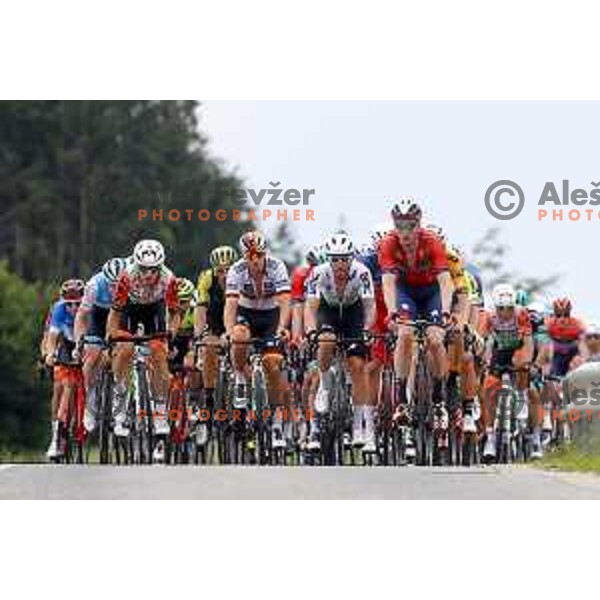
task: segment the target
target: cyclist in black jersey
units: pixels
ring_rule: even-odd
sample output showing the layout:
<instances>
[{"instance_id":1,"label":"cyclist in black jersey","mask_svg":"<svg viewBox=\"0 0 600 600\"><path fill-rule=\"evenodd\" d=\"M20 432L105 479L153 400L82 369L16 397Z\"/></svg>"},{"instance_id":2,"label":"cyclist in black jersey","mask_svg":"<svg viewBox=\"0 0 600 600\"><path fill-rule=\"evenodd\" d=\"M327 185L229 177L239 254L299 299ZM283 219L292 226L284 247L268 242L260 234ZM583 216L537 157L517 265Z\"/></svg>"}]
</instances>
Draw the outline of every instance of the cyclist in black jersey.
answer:
<instances>
[{"instance_id":1,"label":"cyclist in black jersey","mask_svg":"<svg viewBox=\"0 0 600 600\"><path fill-rule=\"evenodd\" d=\"M210 268L201 272L198 278L197 287L197 302L195 313L194 330L197 338L202 338L204 345L199 356L200 365L203 375L204 388L208 407L212 405L212 401L216 384L218 371L218 360L217 349L219 345L219 338L225 334L225 328L223 318L225 302L225 286L228 270L237 259L237 251L231 246L220 246L213 249L209 256Z\"/></svg>"}]
</instances>

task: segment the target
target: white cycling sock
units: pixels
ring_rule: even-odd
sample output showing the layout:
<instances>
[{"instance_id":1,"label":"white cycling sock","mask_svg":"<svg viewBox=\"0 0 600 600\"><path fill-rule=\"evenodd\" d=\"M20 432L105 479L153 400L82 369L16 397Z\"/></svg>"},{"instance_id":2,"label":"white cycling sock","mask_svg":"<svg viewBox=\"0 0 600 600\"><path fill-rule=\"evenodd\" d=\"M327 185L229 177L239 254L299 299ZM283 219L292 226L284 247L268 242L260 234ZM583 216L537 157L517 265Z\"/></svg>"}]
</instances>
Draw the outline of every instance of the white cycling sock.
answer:
<instances>
[{"instance_id":1,"label":"white cycling sock","mask_svg":"<svg viewBox=\"0 0 600 600\"><path fill-rule=\"evenodd\" d=\"M355 405L354 408L353 420L353 424L354 428L362 428L364 411L366 407L363 405Z\"/></svg>"},{"instance_id":2,"label":"white cycling sock","mask_svg":"<svg viewBox=\"0 0 600 600\"><path fill-rule=\"evenodd\" d=\"M330 369L325 371L321 371L320 375L319 384L319 390L325 390L329 391L332 386L332 374Z\"/></svg>"},{"instance_id":3,"label":"white cycling sock","mask_svg":"<svg viewBox=\"0 0 600 600\"><path fill-rule=\"evenodd\" d=\"M365 430L369 435L374 429L374 407L369 405L364 405L363 410L365 425Z\"/></svg>"},{"instance_id":4,"label":"white cycling sock","mask_svg":"<svg viewBox=\"0 0 600 600\"><path fill-rule=\"evenodd\" d=\"M238 385L243 385L247 384L247 378L245 373L243 372L236 372L235 375L235 384Z\"/></svg>"},{"instance_id":5,"label":"white cycling sock","mask_svg":"<svg viewBox=\"0 0 600 600\"><path fill-rule=\"evenodd\" d=\"M96 396L97 388L94 384L88 392L87 403L88 408L96 408Z\"/></svg>"},{"instance_id":6,"label":"white cycling sock","mask_svg":"<svg viewBox=\"0 0 600 600\"><path fill-rule=\"evenodd\" d=\"M283 418L283 409L279 407L276 407L273 411L273 426L279 428L283 427L282 426Z\"/></svg>"}]
</instances>

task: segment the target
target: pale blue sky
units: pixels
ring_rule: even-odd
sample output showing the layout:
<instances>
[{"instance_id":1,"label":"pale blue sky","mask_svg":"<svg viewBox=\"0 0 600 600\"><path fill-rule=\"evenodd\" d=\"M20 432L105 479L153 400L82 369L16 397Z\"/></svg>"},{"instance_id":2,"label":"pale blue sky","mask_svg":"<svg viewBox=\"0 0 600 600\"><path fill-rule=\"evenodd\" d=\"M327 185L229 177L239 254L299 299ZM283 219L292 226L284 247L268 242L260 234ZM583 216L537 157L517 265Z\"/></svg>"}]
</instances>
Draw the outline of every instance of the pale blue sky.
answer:
<instances>
[{"instance_id":1,"label":"pale blue sky","mask_svg":"<svg viewBox=\"0 0 600 600\"><path fill-rule=\"evenodd\" d=\"M365 241L370 229L385 219L392 199L406 193L422 199L429 219L444 226L452 242L469 249L489 226L500 225L503 239L512 247L511 265L522 274L562 273L557 293L570 293L586 316L600 317L600 285L595 279L594 264L600 220L556 223L537 221L538 199L546 181L554 181L559 187L563 179L589 191L591 181L600 181L600 102L360 102L356 101L322 102L208 102L203 105L200 124L210 139L210 152L238 171L251 188L269 187L269 181L280 181L284 188L315 188L316 193L311 202L316 222L295 224L299 239L307 245L319 241L328 230L336 226L342 213L357 242ZM500 179L515 180L523 189L527 200L523 212L512 221L496 221L485 211L483 198L488 185Z\"/></svg>"}]
</instances>

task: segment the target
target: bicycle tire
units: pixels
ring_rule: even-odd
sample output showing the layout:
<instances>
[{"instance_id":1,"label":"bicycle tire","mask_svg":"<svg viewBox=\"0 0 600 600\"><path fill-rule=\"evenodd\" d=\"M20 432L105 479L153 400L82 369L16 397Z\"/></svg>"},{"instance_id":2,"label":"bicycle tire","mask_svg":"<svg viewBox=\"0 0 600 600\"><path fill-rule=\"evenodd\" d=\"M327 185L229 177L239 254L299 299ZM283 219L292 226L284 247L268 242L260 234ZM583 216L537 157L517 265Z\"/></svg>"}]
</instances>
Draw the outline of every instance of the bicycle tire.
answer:
<instances>
[{"instance_id":1,"label":"bicycle tire","mask_svg":"<svg viewBox=\"0 0 600 600\"><path fill-rule=\"evenodd\" d=\"M145 411L145 415L144 422L141 428L142 435L144 439L144 447L145 455L143 458L143 464L153 464L154 440L154 434L152 406L149 390L149 386L146 369L140 365L137 373L138 391L141 405Z\"/></svg>"},{"instance_id":2,"label":"bicycle tire","mask_svg":"<svg viewBox=\"0 0 600 600\"><path fill-rule=\"evenodd\" d=\"M416 428L415 434L416 452L416 464L422 466L431 466L433 463L433 433L431 423L431 399L429 395L428 376L425 366L425 362L422 355L417 362L415 377L415 406Z\"/></svg>"},{"instance_id":3,"label":"bicycle tire","mask_svg":"<svg viewBox=\"0 0 600 600\"><path fill-rule=\"evenodd\" d=\"M251 400L252 406L256 412L257 416L256 427L256 457L259 465L267 464L269 460L268 434L270 429L262 417L263 411L268 406L265 380L262 371L258 370L253 374L252 385Z\"/></svg>"},{"instance_id":4,"label":"bicycle tire","mask_svg":"<svg viewBox=\"0 0 600 600\"><path fill-rule=\"evenodd\" d=\"M109 443L111 414L112 398L112 376L105 370L103 370L99 389L100 394L98 399L99 405L98 435L99 453L99 460L100 464L109 464Z\"/></svg>"},{"instance_id":5,"label":"bicycle tire","mask_svg":"<svg viewBox=\"0 0 600 600\"><path fill-rule=\"evenodd\" d=\"M394 428L391 423L392 413L393 373L385 366L381 375L380 402L381 409L380 414L379 424L381 444L381 450L380 454L382 463L386 466L390 466L392 464L396 464L393 447L393 437L392 432Z\"/></svg>"}]
</instances>

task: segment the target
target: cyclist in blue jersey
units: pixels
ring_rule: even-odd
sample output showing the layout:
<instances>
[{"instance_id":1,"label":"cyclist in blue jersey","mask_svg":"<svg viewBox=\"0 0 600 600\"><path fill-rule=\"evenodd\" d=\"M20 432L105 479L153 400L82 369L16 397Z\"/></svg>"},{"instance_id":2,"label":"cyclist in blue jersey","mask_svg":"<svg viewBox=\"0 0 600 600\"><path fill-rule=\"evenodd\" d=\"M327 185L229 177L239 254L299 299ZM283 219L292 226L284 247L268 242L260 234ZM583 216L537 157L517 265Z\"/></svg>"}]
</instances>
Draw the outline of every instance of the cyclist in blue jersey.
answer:
<instances>
[{"instance_id":1,"label":"cyclist in blue jersey","mask_svg":"<svg viewBox=\"0 0 600 600\"><path fill-rule=\"evenodd\" d=\"M82 347L81 342L86 337L85 350L82 355L83 361L83 373L86 392L86 409L84 415L84 426L88 432L92 432L96 427L97 402L96 395L96 380L101 364L101 354L106 333L106 324L113 297L117 279L127 264L127 259L121 258L113 258L106 262L100 271L93 276L86 284L83 299L75 321L75 338L76 346L75 355L79 356ZM118 436L120 424L118 421L114 427Z\"/></svg>"},{"instance_id":2,"label":"cyclist in blue jersey","mask_svg":"<svg viewBox=\"0 0 600 600\"><path fill-rule=\"evenodd\" d=\"M66 362L72 361L72 353L75 346L74 337L74 322L76 312L80 304L84 288L84 281L72 279L64 282L61 287L61 297L53 306L51 310L51 318L47 335L45 363L49 367L53 369L55 392L57 386L61 388L57 395L58 399L56 410L52 415L52 437L47 453L48 458L57 458L62 451L59 446L60 432L61 425L65 427L74 386L73 374L72 369L59 365L55 365L55 361Z\"/></svg>"}]
</instances>

